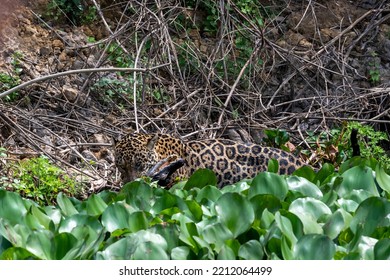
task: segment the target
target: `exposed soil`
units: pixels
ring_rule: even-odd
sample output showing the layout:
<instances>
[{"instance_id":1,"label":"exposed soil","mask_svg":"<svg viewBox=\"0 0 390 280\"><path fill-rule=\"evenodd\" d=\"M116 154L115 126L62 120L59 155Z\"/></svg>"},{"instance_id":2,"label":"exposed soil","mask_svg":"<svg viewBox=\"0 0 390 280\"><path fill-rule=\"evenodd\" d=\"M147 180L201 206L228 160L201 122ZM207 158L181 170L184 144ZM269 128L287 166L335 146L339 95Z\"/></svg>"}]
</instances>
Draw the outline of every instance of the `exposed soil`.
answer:
<instances>
[{"instance_id":1,"label":"exposed soil","mask_svg":"<svg viewBox=\"0 0 390 280\"><path fill-rule=\"evenodd\" d=\"M186 138L228 137L245 141L261 142L261 130L267 127L286 129L294 136L292 141L305 146L305 131L324 131L349 119L364 121L386 131L390 122L390 6L384 1L307 1L268 0L260 3L279 13L266 21L256 54L251 60L261 59L263 65L258 70L255 65L245 73L249 87L239 78L235 88L236 77L220 80L208 67L212 61L228 55L240 55L237 50L231 52L225 39L204 30L189 29L187 34L177 34L174 30L160 27L180 12L174 8L181 1L160 1L162 13L150 11L154 7L134 7L134 14L124 12L125 1L98 1L102 8L102 16L93 22L74 25L66 21L44 16L48 0L36 1L31 8L25 4L30 1L0 0L0 25L1 39L0 72L14 75L15 67L22 69L19 78L24 82L52 74L72 70L115 66L112 60L106 58L108 42L121 42L132 58L136 57L138 46L130 45L128 40L138 31L151 37L150 53L137 65L142 68L161 67L140 75L143 83L132 84L124 92L114 88L119 98L109 94L110 87L96 88L97 82L109 79L117 81L118 86L126 80L117 72L71 74L35 83L18 91L19 97L11 102L0 101L0 147L6 147L12 156L17 159L45 154L71 173L83 174L83 180L88 181L91 192L118 185L118 173L115 169L112 142L130 129L170 132ZM171 46L183 44L189 37L204 69L194 74L175 68L178 64ZM188 10L188 14L195 22L205 20L201 11ZM137 95L138 103L133 102L132 96ZM89 42L92 36L99 44ZM15 66L15 53L20 55Z\"/></svg>"}]
</instances>

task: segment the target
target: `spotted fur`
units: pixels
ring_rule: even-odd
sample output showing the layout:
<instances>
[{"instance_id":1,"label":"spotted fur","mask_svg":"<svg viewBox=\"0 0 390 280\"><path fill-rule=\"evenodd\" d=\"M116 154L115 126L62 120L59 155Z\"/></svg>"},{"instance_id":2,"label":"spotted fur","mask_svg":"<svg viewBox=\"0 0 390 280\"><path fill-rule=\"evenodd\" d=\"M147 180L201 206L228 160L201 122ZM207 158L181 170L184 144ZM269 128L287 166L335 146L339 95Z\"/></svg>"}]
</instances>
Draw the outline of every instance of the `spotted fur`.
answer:
<instances>
[{"instance_id":1,"label":"spotted fur","mask_svg":"<svg viewBox=\"0 0 390 280\"><path fill-rule=\"evenodd\" d=\"M131 181L139 177L147 175L149 170L153 169L158 163L169 157L184 159L185 164L175 172L173 177L187 178L196 170L200 168L207 168L213 170L217 176L220 187L236 182L245 178L251 178L260 172L268 170L268 160L273 159L279 161L279 174L290 174L303 165L304 163L298 158L289 153L279 149L261 146L254 144L245 144L226 139L214 139L191 141L184 142L180 139L164 134L151 134L133 133L128 135L116 145L115 149L116 161L116 165L121 173L123 182Z\"/></svg>"}]
</instances>

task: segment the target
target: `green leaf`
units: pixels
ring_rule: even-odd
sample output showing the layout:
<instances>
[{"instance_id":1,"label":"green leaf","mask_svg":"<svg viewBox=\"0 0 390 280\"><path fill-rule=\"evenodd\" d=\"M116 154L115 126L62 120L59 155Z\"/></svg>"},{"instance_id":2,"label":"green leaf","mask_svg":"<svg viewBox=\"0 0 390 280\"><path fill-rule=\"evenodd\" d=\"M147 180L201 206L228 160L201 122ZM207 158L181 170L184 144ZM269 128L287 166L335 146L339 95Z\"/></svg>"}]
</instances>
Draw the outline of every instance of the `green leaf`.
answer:
<instances>
[{"instance_id":1,"label":"green leaf","mask_svg":"<svg viewBox=\"0 0 390 280\"><path fill-rule=\"evenodd\" d=\"M35 205L32 205L30 209L31 214L35 217L40 224L46 229L50 229L51 222L52 224L53 222L51 218L52 217L47 216L45 212L40 208Z\"/></svg>"},{"instance_id":2,"label":"green leaf","mask_svg":"<svg viewBox=\"0 0 390 280\"><path fill-rule=\"evenodd\" d=\"M343 198L349 199L358 203L359 204L368 198L372 197L372 193L366 190L358 189L360 190L353 190L347 195Z\"/></svg>"},{"instance_id":3,"label":"green leaf","mask_svg":"<svg viewBox=\"0 0 390 280\"><path fill-rule=\"evenodd\" d=\"M295 200L291 203L289 207L289 211L297 215L302 222L304 226L304 231L306 234L313 233L321 233L323 232L322 228L317 221L321 216L326 215L330 215L331 211L328 206L319 200L309 197L305 198L299 198Z\"/></svg>"},{"instance_id":4,"label":"green leaf","mask_svg":"<svg viewBox=\"0 0 390 280\"><path fill-rule=\"evenodd\" d=\"M313 219L317 221L320 217L324 215L328 215L332 214L332 213L329 207L321 201L310 197L306 197L308 198L299 198L295 200L291 203L289 207L289 211L295 214L296 214L299 218L301 214L309 215L313 217Z\"/></svg>"},{"instance_id":5,"label":"green leaf","mask_svg":"<svg viewBox=\"0 0 390 280\"><path fill-rule=\"evenodd\" d=\"M291 223L292 229L295 236L295 237L299 238L304 235L304 226L302 222L298 216L286 210L282 209L279 210L280 215L287 218Z\"/></svg>"},{"instance_id":6,"label":"green leaf","mask_svg":"<svg viewBox=\"0 0 390 280\"><path fill-rule=\"evenodd\" d=\"M35 230L41 229L45 229L45 228L39 221L36 217L29 213L28 213L25 218L25 223L30 229Z\"/></svg>"},{"instance_id":7,"label":"green leaf","mask_svg":"<svg viewBox=\"0 0 390 280\"><path fill-rule=\"evenodd\" d=\"M216 224L211 224L204 227L201 233L202 237L203 235L203 240L210 244L214 245L216 251L219 251L225 243L226 240L233 239L234 237L231 231L224 224L220 223L214 223Z\"/></svg>"},{"instance_id":8,"label":"green leaf","mask_svg":"<svg viewBox=\"0 0 390 280\"><path fill-rule=\"evenodd\" d=\"M383 198L375 197L370 197L361 203L358 208L351 222L350 226L352 231L356 234L357 227L359 224L363 226L363 231L362 235L369 236L374 232L377 227L382 225L386 221L386 217L390 214L390 203L387 199Z\"/></svg>"},{"instance_id":9,"label":"green leaf","mask_svg":"<svg viewBox=\"0 0 390 280\"><path fill-rule=\"evenodd\" d=\"M179 213L178 217L177 218L179 222L180 229L179 234L179 239L186 244L192 247L190 248L196 251L197 249L197 245L193 237L198 235L197 227L193 221L186 216Z\"/></svg>"},{"instance_id":10,"label":"green leaf","mask_svg":"<svg viewBox=\"0 0 390 280\"><path fill-rule=\"evenodd\" d=\"M48 206L44 207L44 213L45 213L48 218L49 216L50 221L52 222L54 226L56 226L60 223L62 219L61 210L52 206ZM49 226L51 226L50 223Z\"/></svg>"},{"instance_id":11,"label":"green leaf","mask_svg":"<svg viewBox=\"0 0 390 280\"><path fill-rule=\"evenodd\" d=\"M268 172L274 173L278 173L279 169L279 165L278 161L274 159L270 159L268 162Z\"/></svg>"},{"instance_id":12,"label":"green leaf","mask_svg":"<svg viewBox=\"0 0 390 280\"><path fill-rule=\"evenodd\" d=\"M212 185L204 187L200 190L199 191L196 197L196 201L199 203L205 204L204 200L214 202L219 198L222 194L221 190L220 190L214 186L210 186Z\"/></svg>"},{"instance_id":13,"label":"green leaf","mask_svg":"<svg viewBox=\"0 0 390 280\"><path fill-rule=\"evenodd\" d=\"M217 184L217 178L214 172L208 169L197 169L191 176L188 180L184 187L185 191L194 188L202 188L209 185L216 186Z\"/></svg>"},{"instance_id":14,"label":"green leaf","mask_svg":"<svg viewBox=\"0 0 390 280\"><path fill-rule=\"evenodd\" d=\"M2 218L6 219L12 223L12 224L16 224L21 223L27 213L27 211L22 199L18 194L0 189L0 218Z\"/></svg>"},{"instance_id":15,"label":"green leaf","mask_svg":"<svg viewBox=\"0 0 390 280\"><path fill-rule=\"evenodd\" d=\"M293 250L291 246L291 244L288 239L284 234L281 238L281 247L282 255L284 260L292 260L294 259Z\"/></svg>"},{"instance_id":16,"label":"green leaf","mask_svg":"<svg viewBox=\"0 0 390 280\"><path fill-rule=\"evenodd\" d=\"M180 246L172 249L171 254L171 259L174 260L187 260L189 257L190 253L190 249L186 246Z\"/></svg>"},{"instance_id":17,"label":"green leaf","mask_svg":"<svg viewBox=\"0 0 390 280\"><path fill-rule=\"evenodd\" d=\"M184 210L184 214L185 213L195 221L200 221L202 217L203 213L201 206L195 201L193 200L186 200L185 202L188 208L188 210Z\"/></svg>"},{"instance_id":18,"label":"green leaf","mask_svg":"<svg viewBox=\"0 0 390 280\"><path fill-rule=\"evenodd\" d=\"M307 197L312 197L317 199L321 199L323 196L322 192L320 190L317 186L306 179L301 177L294 176L289 176L286 180L290 191L297 192Z\"/></svg>"},{"instance_id":19,"label":"green leaf","mask_svg":"<svg viewBox=\"0 0 390 280\"><path fill-rule=\"evenodd\" d=\"M311 166L310 166L304 165L306 166L303 166L293 172L293 175L300 177L301 177L305 178L311 182L315 182L316 173Z\"/></svg>"},{"instance_id":20,"label":"green leaf","mask_svg":"<svg viewBox=\"0 0 390 280\"><path fill-rule=\"evenodd\" d=\"M143 242L138 245L134 253L133 259L138 260L169 260L169 257L166 251L158 244L154 243L150 241L146 241L148 242Z\"/></svg>"},{"instance_id":21,"label":"green leaf","mask_svg":"<svg viewBox=\"0 0 390 280\"><path fill-rule=\"evenodd\" d=\"M182 244L179 239L180 229L176 223L161 223L155 225L151 228L149 230L154 233L158 234L164 238L167 244L167 250L168 252L172 250L174 248Z\"/></svg>"},{"instance_id":22,"label":"green leaf","mask_svg":"<svg viewBox=\"0 0 390 280\"><path fill-rule=\"evenodd\" d=\"M134 181L129 183L128 183L123 187L118 195L118 198L122 197L126 200L127 204L131 206L140 210L149 211L151 206L154 202L154 196L152 188L148 184L143 181Z\"/></svg>"},{"instance_id":23,"label":"green leaf","mask_svg":"<svg viewBox=\"0 0 390 280\"><path fill-rule=\"evenodd\" d=\"M53 243L55 250L55 256L54 256L56 260L60 260L64 258L68 252L78 244L78 241L72 234L68 233L60 233L54 237Z\"/></svg>"},{"instance_id":24,"label":"green leaf","mask_svg":"<svg viewBox=\"0 0 390 280\"><path fill-rule=\"evenodd\" d=\"M337 191L340 197L345 198L350 195L352 191L357 190L364 190L369 192L373 196L379 196L373 175L372 169L366 166L362 166L358 165L347 170L341 175L343 179Z\"/></svg>"},{"instance_id":25,"label":"green leaf","mask_svg":"<svg viewBox=\"0 0 390 280\"><path fill-rule=\"evenodd\" d=\"M250 203L251 203L254 210L255 216L256 219L260 220L262 216L264 209L268 209L271 213L275 213L277 211L281 208L282 208L282 205L279 199L273 195L267 194L260 194L255 196L254 196L250 199Z\"/></svg>"},{"instance_id":26,"label":"green leaf","mask_svg":"<svg viewBox=\"0 0 390 280\"><path fill-rule=\"evenodd\" d=\"M338 198L337 192L333 190L331 190L329 191L324 193L324 195L322 199L320 200L330 207L332 207L335 203Z\"/></svg>"},{"instance_id":27,"label":"green leaf","mask_svg":"<svg viewBox=\"0 0 390 280\"><path fill-rule=\"evenodd\" d=\"M378 183L380 187L381 188L389 194L390 194L390 177L380 165L378 164L376 168L376 178Z\"/></svg>"},{"instance_id":28,"label":"green leaf","mask_svg":"<svg viewBox=\"0 0 390 280\"><path fill-rule=\"evenodd\" d=\"M53 244L53 235L51 232L44 230L40 230L42 231L35 231L30 234L27 240L26 249L42 260L51 260L55 259L55 248Z\"/></svg>"},{"instance_id":29,"label":"green leaf","mask_svg":"<svg viewBox=\"0 0 390 280\"><path fill-rule=\"evenodd\" d=\"M66 197L63 193L59 193L57 197L57 203L62 212L65 216L71 216L78 213L78 212L68 197Z\"/></svg>"},{"instance_id":30,"label":"green leaf","mask_svg":"<svg viewBox=\"0 0 390 280\"><path fill-rule=\"evenodd\" d=\"M12 247L12 243L10 242L5 238L1 235L0 236L0 252L2 252L6 250L7 248ZM1 219L0 221L1 223Z\"/></svg>"},{"instance_id":31,"label":"green leaf","mask_svg":"<svg viewBox=\"0 0 390 280\"><path fill-rule=\"evenodd\" d=\"M24 224L18 224L14 226L12 225L10 221L0 218L0 234L16 247L25 247L28 237L32 232L32 231L29 227Z\"/></svg>"},{"instance_id":32,"label":"green leaf","mask_svg":"<svg viewBox=\"0 0 390 280\"><path fill-rule=\"evenodd\" d=\"M126 237L112 244L102 251L97 254L97 259L112 260L128 260L132 259L141 260L153 259L162 260L166 260L169 258L166 252L167 246L165 239L161 236L157 234L152 233L146 230L142 230L138 232L133 233Z\"/></svg>"},{"instance_id":33,"label":"green leaf","mask_svg":"<svg viewBox=\"0 0 390 280\"><path fill-rule=\"evenodd\" d=\"M60 224L58 231L59 233L64 232L73 233L76 237L77 238L84 238L86 237L82 235L78 237L74 231L76 231L76 233L78 229L84 227L90 227L92 231L93 230L95 235L99 234L102 230L102 226L99 221L95 217L82 214L78 214L68 217L66 217Z\"/></svg>"},{"instance_id":34,"label":"green leaf","mask_svg":"<svg viewBox=\"0 0 390 280\"><path fill-rule=\"evenodd\" d=\"M88 199L86 202L86 206L88 215L96 216L100 216L107 207L107 205L103 200L102 198L94 194L92 194Z\"/></svg>"},{"instance_id":35,"label":"green leaf","mask_svg":"<svg viewBox=\"0 0 390 280\"><path fill-rule=\"evenodd\" d=\"M271 194L282 200L286 197L288 190L288 185L285 178L277 174L272 173L268 172L263 172L258 175L252 180L251 187L248 192L248 197L251 198L256 195L261 194Z\"/></svg>"},{"instance_id":36,"label":"green leaf","mask_svg":"<svg viewBox=\"0 0 390 280\"><path fill-rule=\"evenodd\" d=\"M322 185L325 181L329 181L327 179L332 176L333 176L335 168L334 165L327 163L325 163L317 173L313 181L311 182L318 182Z\"/></svg>"},{"instance_id":37,"label":"green leaf","mask_svg":"<svg viewBox=\"0 0 390 280\"><path fill-rule=\"evenodd\" d=\"M261 227L264 228L269 229L272 224L274 221L274 214L267 210L269 209L264 209L261 215L260 224Z\"/></svg>"},{"instance_id":38,"label":"green leaf","mask_svg":"<svg viewBox=\"0 0 390 280\"><path fill-rule=\"evenodd\" d=\"M374 249L374 254L375 260L390 260L390 238L385 238L380 240L375 244Z\"/></svg>"},{"instance_id":39,"label":"green leaf","mask_svg":"<svg viewBox=\"0 0 390 280\"><path fill-rule=\"evenodd\" d=\"M94 256L100 248L105 236L105 231L96 227L98 226L87 222L83 225L79 225L72 230L72 235L74 235L79 242L79 245L71 249L63 259L89 259L94 258Z\"/></svg>"},{"instance_id":40,"label":"green leaf","mask_svg":"<svg viewBox=\"0 0 390 280\"><path fill-rule=\"evenodd\" d=\"M112 232L119 229L129 228L129 222L128 218L131 212L134 212L132 210L126 203L122 202L117 202L109 205L104 211L101 217L101 221L103 226L110 232Z\"/></svg>"},{"instance_id":41,"label":"green leaf","mask_svg":"<svg viewBox=\"0 0 390 280\"><path fill-rule=\"evenodd\" d=\"M297 240L296 236L294 234L292 224L288 218L281 216L279 212L278 211L275 215L275 220L276 224L284 236L286 236L293 247L296 244Z\"/></svg>"},{"instance_id":42,"label":"green leaf","mask_svg":"<svg viewBox=\"0 0 390 280\"><path fill-rule=\"evenodd\" d=\"M330 216L330 217L324 226L323 225L324 232L329 238L334 239L344 230L348 227L352 218L352 216L347 212L343 209L341 208L337 210Z\"/></svg>"},{"instance_id":43,"label":"green leaf","mask_svg":"<svg viewBox=\"0 0 390 280\"><path fill-rule=\"evenodd\" d=\"M235 257L237 257L240 246L240 242L236 239L230 239L225 241L225 245L232 249L232 253L233 252Z\"/></svg>"},{"instance_id":44,"label":"green leaf","mask_svg":"<svg viewBox=\"0 0 390 280\"><path fill-rule=\"evenodd\" d=\"M224 244L218 254L217 260L236 260L236 255L233 250L233 249L228 246L229 245Z\"/></svg>"},{"instance_id":45,"label":"green leaf","mask_svg":"<svg viewBox=\"0 0 390 280\"><path fill-rule=\"evenodd\" d=\"M238 257L245 260L262 260L264 256L263 248L260 242L256 240L250 240L240 246L238 254Z\"/></svg>"},{"instance_id":46,"label":"green leaf","mask_svg":"<svg viewBox=\"0 0 390 280\"><path fill-rule=\"evenodd\" d=\"M165 190L160 190L162 191L161 196L158 197L155 202L150 211L150 213L154 215L160 213L165 210L174 208L175 207L179 209L185 209L187 210L188 208L185 202L179 197Z\"/></svg>"},{"instance_id":47,"label":"green leaf","mask_svg":"<svg viewBox=\"0 0 390 280\"><path fill-rule=\"evenodd\" d=\"M294 258L298 260L331 260L334 256L336 251L336 247L334 243L327 236L318 234L309 234L301 237L298 241L294 249Z\"/></svg>"},{"instance_id":48,"label":"green leaf","mask_svg":"<svg viewBox=\"0 0 390 280\"><path fill-rule=\"evenodd\" d=\"M340 198L341 199L337 200L337 204L345 210L350 213L355 212L359 205L360 204L353 200Z\"/></svg>"},{"instance_id":49,"label":"green leaf","mask_svg":"<svg viewBox=\"0 0 390 280\"><path fill-rule=\"evenodd\" d=\"M216 201L215 205L215 209L218 216L221 222L233 233L234 237L236 237L250 228L254 220L254 212L252 207L248 200L241 195L237 193L225 193Z\"/></svg>"},{"instance_id":50,"label":"green leaf","mask_svg":"<svg viewBox=\"0 0 390 280\"><path fill-rule=\"evenodd\" d=\"M357 167L362 167L360 168L368 167L372 169L377 165L377 161L375 159L371 158L368 158L356 156L342 163L339 169L339 173L341 174L349 170L350 169Z\"/></svg>"},{"instance_id":51,"label":"green leaf","mask_svg":"<svg viewBox=\"0 0 390 280\"><path fill-rule=\"evenodd\" d=\"M283 258L281 247L281 239L279 238L271 238L266 244L266 248L265 252L270 252L270 259L278 259L278 260Z\"/></svg>"},{"instance_id":52,"label":"green leaf","mask_svg":"<svg viewBox=\"0 0 390 280\"><path fill-rule=\"evenodd\" d=\"M358 253L359 257L359 259L368 260L374 260L374 247L378 240L370 237L365 236L361 236L358 240L357 245L355 248L356 249L351 252L354 253Z\"/></svg>"},{"instance_id":53,"label":"green leaf","mask_svg":"<svg viewBox=\"0 0 390 280\"><path fill-rule=\"evenodd\" d=\"M243 180L234 184L226 186L224 186L221 190L222 193L233 192L242 193L251 187L249 185L247 180Z\"/></svg>"},{"instance_id":54,"label":"green leaf","mask_svg":"<svg viewBox=\"0 0 390 280\"><path fill-rule=\"evenodd\" d=\"M197 236L194 236L194 239L198 245L199 249L200 248L198 253L196 254L198 255L197 259L206 260L213 260L215 259L215 255L214 251L211 247L211 244L208 243L204 240Z\"/></svg>"},{"instance_id":55,"label":"green leaf","mask_svg":"<svg viewBox=\"0 0 390 280\"><path fill-rule=\"evenodd\" d=\"M149 226L150 221L152 220L152 216L150 213L143 211L137 211L132 213L131 213L128 218L128 222L130 231L135 232L139 231L140 230L147 229Z\"/></svg>"},{"instance_id":56,"label":"green leaf","mask_svg":"<svg viewBox=\"0 0 390 280\"><path fill-rule=\"evenodd\" d=\"M37 260L38 258L26 249L18 247L11 247L4 251L0 254L0 260L29 260L33 259Z\"/></svg>"},{"instance_id":57,"label":"green leaf","mask_svg":"<svg viewBox=\"0 0 390 280\"><path fill-rule=\"evenodd\" d=\"M126 237L121 239L115 242L97 254L97 259L102 260L130 260L135 251L137 244L135 239L129 236Z\"/></svg>"}]
</instances>

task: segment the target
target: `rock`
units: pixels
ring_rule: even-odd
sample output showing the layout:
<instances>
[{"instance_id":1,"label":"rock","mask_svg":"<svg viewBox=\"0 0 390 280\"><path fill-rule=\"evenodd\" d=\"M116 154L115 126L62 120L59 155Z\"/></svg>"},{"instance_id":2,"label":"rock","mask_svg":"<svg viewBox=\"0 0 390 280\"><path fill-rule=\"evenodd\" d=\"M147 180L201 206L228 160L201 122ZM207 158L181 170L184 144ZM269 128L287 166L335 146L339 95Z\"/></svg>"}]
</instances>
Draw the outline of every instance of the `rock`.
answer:
<instances>
[{"instance_id":1,"label":"rock","mask_svg":"<svg viewBox=\"0 0 390 280\"><path fill-rule=\"evenodd\" d=\"M67 55L65 51L62 51L60 55L59 56L59 60L62 62L64 62L68 60L67 57Z\"/></svg>"},{"instance_id":2,"label":"rock","mask_svg":"<svg viewBox=\"0 0 390 280\"><path fill-rule=\"evenodd\" d=\"M42 56L46 56L50 54L50 49L47 47L41 47L39 50L39 54Z\"/></svg>"},{"instance_id":3,"label":"rock","mask_svg":"<svg viewBox=\"0 0 390 280\"><path fill-rule=\"evenodd\" d=\"M73 88L67 85L64 85L62 88L62 92L66 99L70 102L74 102L76 99L79 93L79 90Z\"/></svg>"},{"instance_id":4,"label":"rock","mask_svg":"<svg viewBox=\"0 0 390 280\"><path fill-rule=\"evenodd\" d=\"M95 143L110 143L110 140L108 136L104 134L96 133L97 134L93 134L91 138L89 140L90 142Z\"/></svg>"},{"instance_id":5,"label":"rock","mask_svg":"<svg viewBox=\"0 0 390 280\"><path fill-rule=\"evenodd\" d=\"M63 49L64 47L64 45L62 41L57 39L53 40L52 44L53 48L58 48Z\"/></svg>"},{"instance_id":6,"label":"rock","mask_svg":"<svg viewBox=\"0 0 390 280\"><path fill-rule=\"evenodd\" d=\"M81 152L81 154L84 158L86 160L90 162L92 161L93 162L97 162L98 160L93 152L89 150L85 150Z\"/></svg>"}]
</instances>

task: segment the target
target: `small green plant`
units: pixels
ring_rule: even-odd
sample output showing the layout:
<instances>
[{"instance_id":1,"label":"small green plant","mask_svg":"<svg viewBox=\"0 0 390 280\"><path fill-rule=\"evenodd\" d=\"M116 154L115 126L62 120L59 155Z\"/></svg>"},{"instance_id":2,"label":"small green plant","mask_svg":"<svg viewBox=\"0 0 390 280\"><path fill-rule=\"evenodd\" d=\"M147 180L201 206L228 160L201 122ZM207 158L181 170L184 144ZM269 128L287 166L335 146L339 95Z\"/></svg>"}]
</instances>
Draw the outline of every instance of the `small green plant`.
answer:
<instances>
[{"instance_id":1,"label":"small green plant","mask_svg":"<svg viewBox=\"0 0 390 280\"><path fill-rule=\"evenodd\" d=\"M47 4L45 16L49 18L53 19L57 21L62 20L70 22L75 25L79 25L83 23L91 23L95 21L97 17L97 11L95 6L90 5L84 0L52 0Z\"/></svg>"},{"instance_id":2,"label":"small green plant","mask_svg":"<svg viewBox=\"0 0 390 280\"><path fill-rule=\"evenodd\" d=\"M92 90L103 94L102 102L107 102L111 102L109 101L120 99L120 97L126 97L130 100L133 100L133 94L129 89L133 87L134 80L132 76L127 75L122 78L118 78L104 77L98 80L91 88ZM140 90L137 90L137 100L140 101L141 99L141 94Z\"/></svg>"},{"instance_id":3,"label":"small green plant","mask_svg":"<svg viewBox=\"0 0 390 280\"><path fill-rule=\"evenodd\" d=\"M208 32L211 34L215 35L217 31L218 27L219 17L219 12L217 8L217 2L213 1L204 1L204 6L205 9L208 13L204 22L203 30Z\"/></svg>"},{"instance_id":4,"label":"small green plant","mask_svg":"<svg viewBox=\"0 0 390 280\"><path fill-rule=\"evenodd\" d=\"M159 89L155 89L152 91L152 95L156 101L163 103L168 101L170 100L169 95L165 94L160 90Z\"/></svg>"},{"instance_id":5,"label":"small green plant","mask_svg":"<svg viewBox=\"0 0 390 280\"><path fill-rule=\"evenodd\" d=\"M23 70L21 67L21 59L23 58L23 54L21 52L17 51L15 51L12 55L11 65L13 66L14 73L19 76Z\"/></svg>"},{"instance_id":6,"label":"small green plant","mask_svg":"<svg viewBox=\"0 0 390 280\"><path fill-rule=\"evenodd\" d=\"M97 18L97 10L96 6L88 6L88 7L86 11L83 20L82 18L82 22L87 24L95 22Z\"/></svg>"},{"instance_id":7,"label":"small green plant","mask_svg":"<svg viewBox=\"0 0 390 280\"><path fill-rule=\"evenodd\" d=\"M309 136L306 140L313 148L317 156L317 161L328 162L337 165L339 165L346 160L353 156L350 136L353 129L357 129L358 144L359 144L361 156L365 158L375 158L380 162L385 169L390 170L390 157L381 146L383 141L389 141L388 135L384 132L375 130L372 126L363 124L356 122L346 122L340 127L334 128L328 132L323 132L318 135L308 132Z\"/></svg>"},{"instance_id":8,"label":"small green plant","mask_svg":"<svg viewBox=\"0 0 390 280\"><path fill-rule=\"evenodd\" d=\"M13 164L9 166L9 174L12 174L13 179L3 177L1 182L3 187L5 186L8 190L12 190L27 198L29 198L41 205L46 205L53 204L58 194L62 192L70 196L75 196L80 194L81 187L79 183L66 174L62 169L50 163L47 157L42 156L40 157L20 161L18 164Z\"/></svg>"},{"instance_id":9,"label":"small green plant","mask_svg":"<svg viewBox=\"0 0 390 280\"><path fill-rule=\"evenodd\" d=\"M373 69L369 69L369 79L372 84L378 84L380 82L381 78L380 73L379 66L378 64L374 64L373 67L374 67Z\"/></svg>"},{"instance_id":10,"label":"small green plant","mask_svg":"<svg viewBox=\"0 0 390 280\"><path fill-rule=\"evenodd\" d=\"M23 70L21 66L20 60L22 59L22 53L18 52L14 52L12 55L11 65L13 66L12 73L8 73L0 72L0 92L2 92L10 89L17 86L21 83L20 77L19 76ZM16 100L20 97L18 92L14 92L4 97L4 101L11 102Z\"/></svg>"},{"instance_id":11,"label":"small green plant","mask_svg":"<svg viewBox=\"0 0 390 280\"><path fill-rule=\"evenodd\" d=\"M250 0L236 0L235 3L242 13L249 16L252 20L253 21L259 25L257 26L263 26L264 24L262 12L261 8L263 7L254 1Z\"/></svg>"},{"instance_id":12,"label":"small green plant","mask_svg":"<svg viewBox=\"0 0 390 280\"><path fill-rule=\"evenodd\" d=\"M285 144L289 141L289 137L288 133L284 130L281 130L277 129L278 130L264 130L265 136L267 136L263 138L263 140L267 146L279 148L287 151L289 150L287 146Z\"/></svg>"},{"instance_id":13,"label":"small green plant","mask_svg":"<svg viewBox=\"0 0 390 280\"><path fill-rule=\"evenodd\" d=\"M376 131L373 127L369 125L365 125L357 122L350 122L345 125L340 133L341 138L339 143L344 143L348 141L351 133L352 129L358 129L358 142L360 147L361 157L368 157L376 158L386 169L390 170L390 158L386 151L381 147L382 142L389 141L389 137L387 133L382 131ZM348 152L351 154L351 151Z\"/></svg>"},{"instance_id":14,"label":"small green plant","mask_svg":"<svg viewBox=\"0 0 390 280\"><path fill-rule=\"evenodd\" d=\"M375 85L379 83L381 79L380 72L380 58L378 58L378 54L377 53L373 51L370 55L370 60L368 70L368 78L371 83L371 84Z\"/></svg>"},{"instance_id":15,"label":"small green plant","mask_svg":"<svg viewBox=\"0 0 390 280\"><path fill-rule=\"evenodd\" d=\"M20 80L18 76L11 75L4 73L0 73L0 92L3 92L12 88L20 84ZM17 92L12 92L14 93L9 94L4 97L4 100L8 102L11 102L18 99L19 97L19 93Z\"/></svg>"}]
</instances>

